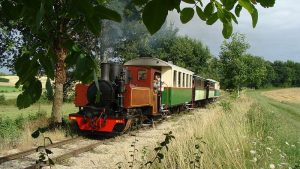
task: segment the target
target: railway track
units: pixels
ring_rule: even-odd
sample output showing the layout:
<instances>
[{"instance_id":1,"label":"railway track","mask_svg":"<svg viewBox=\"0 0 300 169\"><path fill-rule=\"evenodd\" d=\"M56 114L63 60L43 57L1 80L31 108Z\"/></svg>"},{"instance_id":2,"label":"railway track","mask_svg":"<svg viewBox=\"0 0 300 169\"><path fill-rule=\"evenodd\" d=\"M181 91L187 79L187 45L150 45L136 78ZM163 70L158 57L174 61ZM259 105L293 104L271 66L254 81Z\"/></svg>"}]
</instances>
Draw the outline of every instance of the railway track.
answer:
<instances>
[{"instance_id":1,"label":"railway track","mask_svg":"<svg viewBox=\"0 0 300 169\"><path fill-rule=\"evenodd\" d=\"M50 155L50 157L55 163L62 161L65 159L72 157L87 151L91 150L99 145L103 144L106 140L94 140L88 139L81 137L77 137L75 138L74 138L55 143L46 146L47 149L52 149L50 150L54 153ZM31 149L29 150L13 154L6 156L0 157L0 169L6 169L15 168L22 169L20 168L27 169L32 169L37 168L36 160L38 159L36 149Z\"/></svg>"},{"instance_id":2,"label":"railway track","mask_svg":"<svg viewBox=\"0 0 300 169\"><path fill-rule=\"evenodd\" d=\"M6 156L0 157L0 164L5 163L5 162L17 159L23 158L27 156L36 152L36 148L33 148L22 152L11 154ZM50 148L62 146L62 145L74 142L79 140L83 138L79 137L75 137L77 138L73 138L61 141L62 142L58 142L51 144L47 145L46 148Z\"/></svg>"},{"instance_id":3,"label":"railway track","mask_svg":"<svg viewBox=\"0 0 300 169\"><path fill-rule=\"evenodd\" d=\"M91 150L95 148L100 145L104 144L110 141L112 139L96 140L80 137L75 137L77 138L73 138L59 142L47 145L46 148L51 150L54 153L49 155L55 164L60 163L69 158ZM36 148L32 149L17 153L1 157L0 158L0 169L11 169L15 168L22 169L33 169L38 168L38 164L37 166L36 161L38 158ZM147 129L151 128L155 125L161 124L160 123L165 120L158 120L160 121L155 121L153 124L141 125L140 128L144 129L148 130Z\"/></svg>"}]
</instances>

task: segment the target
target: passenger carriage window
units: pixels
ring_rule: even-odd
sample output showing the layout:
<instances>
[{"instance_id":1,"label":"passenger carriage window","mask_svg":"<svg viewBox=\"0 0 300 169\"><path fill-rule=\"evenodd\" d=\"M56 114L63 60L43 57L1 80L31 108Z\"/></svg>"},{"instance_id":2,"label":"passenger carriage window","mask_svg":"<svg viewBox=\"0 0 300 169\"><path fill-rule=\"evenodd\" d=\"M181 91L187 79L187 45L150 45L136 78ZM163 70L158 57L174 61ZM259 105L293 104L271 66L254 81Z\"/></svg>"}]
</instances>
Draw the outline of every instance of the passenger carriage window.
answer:
<instances>
[{"instance_id":1,"label":"passenger carriage window","mask_svg":"<svg viewBox=\"0 0 300 169\"><path fill-rule=\"evenodd\" d=\"M138 80L146 80L147 76L147 71L145 70L138 70Z\"/></svg>"},{"instance_id":2,"label":"passenger carriage window","mask_svg":"<svg viewBox=\"0 0 300 169\"><path fill-rule=\"evenodd\" d=\"M183 73L183 83L182 87L185 87L185 73Z\"/></svg>"},{"instance_id":3,"label":"passenger carriage window","mask_svg":"<svg viewBox=\"0 0 300 169\"><path fill-rule=\"evenodd\" d=\"M176 87L177 85L177 71L174 70L173 79L173 86Z\"/></svg>"},{"instance_id":4,"label":"passenger carriage window","mask_svg":"<svg viewBox=\"0 0 300 169\"><path fill-rule=\"evenodd\" d=\"M181 72L179 72L178 75L178 87L181 87Z\"/></svg>"}]
</instances>

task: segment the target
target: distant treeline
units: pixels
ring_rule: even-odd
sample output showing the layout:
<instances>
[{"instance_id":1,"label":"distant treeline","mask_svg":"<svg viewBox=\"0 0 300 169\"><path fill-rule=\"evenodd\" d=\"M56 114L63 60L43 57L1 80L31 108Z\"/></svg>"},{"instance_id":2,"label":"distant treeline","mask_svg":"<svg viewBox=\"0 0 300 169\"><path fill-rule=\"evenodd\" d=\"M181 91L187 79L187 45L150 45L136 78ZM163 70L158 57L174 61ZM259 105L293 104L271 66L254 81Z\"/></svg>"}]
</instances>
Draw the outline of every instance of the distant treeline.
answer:
<instances>
[{"instance_id":1,"label":"distant treeline","mask_svg":"<svg viewBox=\"0 0 300 169\"><path fill-rule=\"evenodd\" d=\"M212 68L209 68L218 72L214 77L221 82L222 87L228 89L239 89L243 87L257 88L266 87L300 87L300 64L292 61L277 61L271 62L266 60L261 57L250 55L246 50L250 48L250 44L246 43L246 37L241 34L235 34L231 37L231 41L224 41L221 47L221 51L219 55L219 59L215 59L217 63L208 65Z\"/></svg>"}]
</instances>

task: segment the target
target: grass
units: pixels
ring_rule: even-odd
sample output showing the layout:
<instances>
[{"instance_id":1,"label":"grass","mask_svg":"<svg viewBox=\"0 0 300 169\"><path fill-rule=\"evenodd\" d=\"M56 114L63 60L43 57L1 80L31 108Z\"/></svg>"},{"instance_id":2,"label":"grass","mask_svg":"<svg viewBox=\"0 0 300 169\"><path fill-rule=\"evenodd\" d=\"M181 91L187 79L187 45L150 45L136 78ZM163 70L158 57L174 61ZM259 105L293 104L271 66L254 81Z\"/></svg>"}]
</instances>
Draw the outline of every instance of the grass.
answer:
<instances>
[{"instance_id":1,"label":"grass","mask_svg":"<svg viewBox=\"0 0 300 169\"><path fill-rule=\"evenodd\" d=\"M51 103L47 104L44 103L42 104L37 103L25 109L19 109L14 105L0 105L0 116L4 117L8 117L14 119L18 117L20 115L27 116L31 114L31 115L40 110L42 110L46 112L47 116L50 116L52 108L52 104ZM63 116L67 116L68 114L77 112L78 110L79 109L75 107L73 103L64 103L62 110L63 110Z\"/></svg>"},{"instance_id":2,"label":"grass","mask_svg":"<svg viewBox=\"0 0 300 169\"><path fill-rule=\"evenodd\" d=\"M0 157L2 153L3 154L6 154L9 150L13 149L22 150L26 150L31 148L36 147L41 144L43 140L39 139L34 139L31 137L31 133L37 129L37 128L47 126L48 122L48 119L46 113L47 112L41 111L26 117L25 117L21 115L14 119L13 119L6 117L0 117ZM61 130L56 130L52 131L45 132L45 136L51 137L52 140L60 140L64 139L67 131Z\"/></svg>"},{"instance_id":3,"label":"grass","mask_svg":"<svg viewBox=\"0 0 300 169\"><path fill-rule=\"evenodd\" d=\"M0 93L5 93L14 92L18 92L22 90L20 89L18 89L13 86L0 86Z\"/></svg>"},{"instance_id":4,"label":"grass","mask_svg":"<svg viewBox=\"0 0 300 169\"><path fill-rule=\"evenodd\" d=\"M173 132L176 138L169 147L169 152L165 151L163 162L154 164L154 168L230 168L282 168L297 167L300 163L299 159L300 155L299 149L300 145L299 138L300 134L299 127L300 121L299 117L300 105L293 103L281 103L261 95L260 91L249 91L247 97L244 93L241 98L235 100L230 97L226 96L221 99L218 104L210 105L208 110L195 111L192 116L185 116L178 120L179 128L175 128ZM202 152L199 159L199 163L198 167L194 165L195 154L199 150ZM152 159L156 152L148 152L148 159Z\"/></svg>"},{"instance_id":5,"label":"grass","mask_svg":"<svg viewBox=\"0 0 300 169\"><path fill-rule=\"evenodd\" d=\"M266 110L273 113L276 118L277 118L279 123L280 123L284 133L288 135L296 140L298 140L300 135L300 104L288 102L280 102L262 95L260 91L253 91L248 93L248 94L253 98ZM297 95L297 93L294 94ZM290 132L285 132L288 131Z\"/></svg>"}]
</instances>

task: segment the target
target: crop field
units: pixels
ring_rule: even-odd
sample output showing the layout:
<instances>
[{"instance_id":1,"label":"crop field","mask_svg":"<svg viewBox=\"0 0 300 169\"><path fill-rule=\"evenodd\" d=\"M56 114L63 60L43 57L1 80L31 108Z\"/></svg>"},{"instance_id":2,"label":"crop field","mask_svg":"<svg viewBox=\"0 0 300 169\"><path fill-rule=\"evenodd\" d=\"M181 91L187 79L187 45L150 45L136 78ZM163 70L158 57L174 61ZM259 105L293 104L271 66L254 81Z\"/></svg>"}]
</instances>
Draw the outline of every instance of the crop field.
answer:
<instances>
[{"instance_id":1,"label":"crop field","mask_svg":"<svg viewBox=\"0 0 300 169\"><path fill-rule=\"evenodd\" d=\"M0 82L0 86L13 86L11 87L15 86L15 83L19 80L18 76L14 75L11 75L7 76L0 76L1 77L9 80L9 82ZM45 89L45 84L47 79L46 77L40 77L39 80L41 81L43 89L44 87Z\"/></svg>"},{"instance_id":2,"label":"crop field","mask_svg":"<svg viewBox=\"0 0 300 169\"><path fill-rule=\"evenodd\" d=\"M270 91L262 92L262 96L263 95L276 100L282 102L287 102L296 103L300 104L300 88L289 88L287 89L282 89L274 90Z\"/></svg>"}]
</instances>

